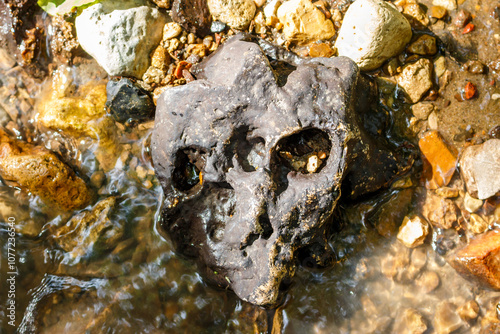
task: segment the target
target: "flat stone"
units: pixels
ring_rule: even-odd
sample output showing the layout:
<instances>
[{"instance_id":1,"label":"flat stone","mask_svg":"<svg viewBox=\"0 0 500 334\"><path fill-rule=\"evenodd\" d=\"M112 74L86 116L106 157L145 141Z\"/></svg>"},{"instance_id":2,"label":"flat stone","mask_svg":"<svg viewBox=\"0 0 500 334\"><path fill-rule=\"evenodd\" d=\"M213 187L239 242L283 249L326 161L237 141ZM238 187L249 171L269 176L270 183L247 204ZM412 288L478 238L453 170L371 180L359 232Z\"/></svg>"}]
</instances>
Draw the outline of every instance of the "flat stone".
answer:
<instances>
[{"instance_id":1,"label":"flat stone","mask_svg":"<svg viewBox=\"0 0 500 334\"><path fill-rule=\"evenodd\" d=\"M335 33L335 29L331 20L326 19L324 14L308 0L291 0L284 3L278 8L277 13L278 19L283 25L283 32L287 40L295 42L298 44L305 44L319 40L327 40L333 37Z\"/></svg>"},{"instance_id":2,"label":"flat stone","mask_svg":"<svg viewBox=\"0 0 500 334\"><path fill-rule=\"evenodd\" d=\"M428 56L436 54L437 50L436 41L435 37L431 36L427 34L423 34L425 35L420 36L415 42L411 43L407 49L408 52L415 54L426 56Z\"/></svg>"},{"instance_id":3,"label":"flat stone","mask_svg":"<svg viewBox=\"0 0 500 334\"><path fill-rule=\"evenodd\" d=\"M457 154L455 148L445 142L437 130L433 130L425 133L419 140L419 148L427 161L431 167L431 173L425 173L426 181L426 186L430 189L434 189L448 184L451 180L456 168L457 160Z\"/></svg>"},{"instance_id":4,"label":"flat stone","mask_svg":"<svg viewBox=\"0 0 500 334\"><path fill-rule=\"evenodd\" d=\"M435 108L434 104L427 102L421 102L414 104L411 108L412 112L417 119L422 120L426 120L431 113L435 110Z\"/></svg>"},{"instance_id":5,"label":"flat stone","mask_svg":"<svg viewBox=\"0 0 500 334\"><path fill-rule=\"evenodd\" d=\"M401 53L404 49L407 43L411 40L412 34L411 27L406 18L391 4L387 2L379 0L359 0L351 4L345 15L335 46L340 56L345 56L349 57L355 61L362 71L367 71L372 70L377 68L388 59Z\"/></svg>"},{"instance_id":6,"label":"flat stone","mask_svg":"<svg viewBox=\"0 0 500 334\"><path fill-rule=\"evenodd\" d=\"M0 176L5 180L15 182L33 194L39 196L44 203L58 210L68 211L81 209L88 205L93 199L95 195L91 188L86 184L84 180L77 176L71 168L63 162L53 153L41 146L37 146L9 138L6 133L0 130Z\"/></svg>"},{"instance_id":7,"label":"flat stone","mask_svg":"<svg viewBox=\"0 0 500 334\"><path fill-rule=\"evenodd\" d=\"M398 84L402 87L413 103L418 102L421 98L433 85L432 78L433 64L429 59L421 58L417 62L408 64L404 66L401 74L396 77Z\"/></svg>"},{"instance_id":8,"label":"flat stone","mask_svg":"<svg viewBox=\"0 0 500 334\"><path fill-rule=\"evenodd\" d=\"M465 247L457 252L449 261L453 268L465 277L478 282L489 288L500 290L500 230L492 230L476 237Z\"/></svg>"},{"instance_id":9,"label":"flat stone","mask_svg":"<svg viewBox=\"0 0 500 334\"><path fill-rule=\"evenodd\" d=\"M83 49L89 53L106 71L111 76L128 76L140 78L147 69L150 61L150 53L158 44L161 40L166 17L156 7L148 6L146 0L123 0L119 1L105 0L83 10L81 14L76 17L75 23L78 39Z\"/></svg>"},{"instance_id":10,"label":"flat stone","mask_svg":"<svg viewBox=\"0 0 500 334\"><path fill-rule=\"evenodd\" d=\"M437 334L449 334L460 328L463 324L461 320L456 311L456 306L449 302L445 301L437 305L435 313L433 322L435 330Z\"/></svg>"},{"instance_id":11,"label":"flat stone","mask_svg":"<svg viewBox=\"0 0 500 334\"><path fill-rule=\"evenodd\" d=\"M215 19L220 21L235 29L242 30L248 27L255 15L256 7L253 0L208 0L208 8Z\"/></svg>"},{"instance_id":12,"label":"flat stone","mask_svg":"<svg viewBox=\"0 0 500 334\"><path fill-rule=\"evenodd\" d=\"M210 33L210 29L212 22L212 17L209 10L209 5L206 0L174 0L172 6L172 19L180 25L187 31L202 37Z\"/></svg>"},{"instance_id":13,"label":"flat stone","mask_svg":"<svg viewBox=\"0 0 500 334\"><path fill-rule=\"evenodd\" d=\"M479 145L470 146L464 149L460 159L460 170L462 178L466 185L468 192L474 197L481 199L486 199L494 195L500 191L500 178L497 176L500 175L500 139L491 139Z\"/></svg>"},{"instance_id":14,"label":"flat stone","mask_svg":"<svg viewBox=\"0 0 500 334\"><path fill-rule=\"evenodd\" d=\"M407 248L414 248L423 244L429 232L429 226L427 222L421 217L417 216L410 217L406 216L403 221L400 227L398 232L397 239L404 244Z\"/></svg>"}]
</instances>

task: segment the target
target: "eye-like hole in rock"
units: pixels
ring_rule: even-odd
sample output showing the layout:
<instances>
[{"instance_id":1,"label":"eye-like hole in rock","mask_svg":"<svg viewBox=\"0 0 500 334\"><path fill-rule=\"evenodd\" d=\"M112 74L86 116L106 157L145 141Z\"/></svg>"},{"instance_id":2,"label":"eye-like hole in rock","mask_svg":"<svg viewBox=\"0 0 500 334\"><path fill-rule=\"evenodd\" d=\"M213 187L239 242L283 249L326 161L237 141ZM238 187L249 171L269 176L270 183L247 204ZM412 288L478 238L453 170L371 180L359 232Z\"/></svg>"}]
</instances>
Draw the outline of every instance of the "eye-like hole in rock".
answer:
<instances>
[{"instance_id":1,"label":"eye-like hole in rock","mask_svg":"<svg viewBox=\"0 0 500 334\"><path fill-rule=\"evenodd\" d=\"M184 192L188 192L197 186L201 187L202 179L202 173L205 163L205 152L199 148L190 147L179 150L176 155L175 166L172 177L172 181L175 188Z\"/></svg>"},{"instance_id":2,"label":"eye-like hole in rock","mask_svg":"<svg viewBox=\"0 0 500 334\"><path fill-rule=\"evenodd\" d=\"M308 128L284 138L278 142L272 155L272 160L271 167L273 171L273 177L277 185L277 193L279 194L287 188L288 185L287 174L292 171L305 174L318 173L325 166L331 151L331 142L327 133L321 130L314 128Z\"/></svg>"}]
</instances>

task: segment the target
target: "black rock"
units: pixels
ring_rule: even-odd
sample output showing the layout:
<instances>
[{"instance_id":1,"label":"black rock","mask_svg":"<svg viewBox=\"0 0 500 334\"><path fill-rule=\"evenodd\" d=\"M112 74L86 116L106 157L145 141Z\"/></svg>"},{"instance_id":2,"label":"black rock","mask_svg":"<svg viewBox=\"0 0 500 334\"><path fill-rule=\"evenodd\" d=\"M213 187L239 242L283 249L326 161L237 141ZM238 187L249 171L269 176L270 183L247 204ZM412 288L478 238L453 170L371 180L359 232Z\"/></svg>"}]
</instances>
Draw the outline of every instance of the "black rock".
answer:
<instances>
[{"instance_id":1,"label":"black rock","mask_svg":"<svg viewBox=\"0 0 500 334\"><path fill-rule=\"evenodd\" d=\"M168 232L182 253L197 258L207 280L223 288L231 288L241 299L263 306L274 306L279 303L300 259L299 253L309 248L310 260L321 266L330 263L331 251L327 243L327 227L332 223L333 211L340 196L342 183L350 183L349 195L378 190L398 172L395 156L386 150L359 125L359 114L370 111L370 88L353 61L345 57L303 59L294 54L248 35L240 34L228 40L215 53L193 68L193 73L197 79L185 85L169 88L159 97L151 148L155 169L165 194L163 217L160 230Z\"/></svg>"},{"instance_id":2,"label":"black rock","mask_svg":"<svg viewBox=\"0 0 500 334\"><path fill-rule=\"evenodd\" d=\"M128 78L122 78L118 80L110 80L107 85L107 99L106 106L113 117L120 123L124 123L130 120L131 121L141 122L153 119L155 111L155 106L153 101L147 92L146 92L136 85Z\"/></svg>"}]
</instances>

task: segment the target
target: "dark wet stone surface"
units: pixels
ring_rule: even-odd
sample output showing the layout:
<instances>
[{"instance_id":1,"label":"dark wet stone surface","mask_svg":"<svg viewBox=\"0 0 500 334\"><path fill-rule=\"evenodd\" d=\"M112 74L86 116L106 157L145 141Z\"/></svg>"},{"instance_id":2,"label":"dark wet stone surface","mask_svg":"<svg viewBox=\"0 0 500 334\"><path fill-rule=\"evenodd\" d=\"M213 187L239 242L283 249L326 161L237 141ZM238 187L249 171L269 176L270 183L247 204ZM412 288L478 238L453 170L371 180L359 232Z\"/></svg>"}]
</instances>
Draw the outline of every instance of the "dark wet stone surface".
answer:
<instances>
[{"instance_id":1,"label":"dark wet stone surface","mask_svg":"<svg viewBox=\"0 0 500 334\"><path fill-rule=\"evenodd\" d=\"M196 34L201 37L203 37L210 33L210 29L212 20L208 7L207 2L203 0L174 0L172 6L172 19L188 31Z\"/></svg>"},{"instance_id":2,"label":"dark wet stone surface","mask_svg":"<svg viewBox=\"0 0 500 334\"><path fill-rule=\"evenodd\" d=\"M142 122L153 118L155 110L155 106L150 96L144 91L127 78L122 78L118 80L110 80L107 85L107 100L106 105L109 111L118 122L124 123L128 121Z\"/></svg>"},{"instance_id":3,"label":"dark wet stone surface","mask_svg":"<svg viewBox=\"0 0 500 334\"><path fill-rule=\"evenodd\" d=\"M162 185L165 195L162 227L171 235L182 253L197 258L207 279L221 287L230 287L242 299L259 305L270 306L277 304L295 272L298 251L311 247L314 262L328 263L327 227L332 224L332 214L340 195L341 182L346 179L348 194L354 197L379 189L389 181L398 170L397 159L358 125L358 120L370 107L370 83L360 76L356 65L346 57L302 59L287 51L244 35L238 35L223 45L220 50L192 70L197 80L186 85L167 89L159 99L152 141L152 153L157 175Z\"/></svg>"}]
</instances>

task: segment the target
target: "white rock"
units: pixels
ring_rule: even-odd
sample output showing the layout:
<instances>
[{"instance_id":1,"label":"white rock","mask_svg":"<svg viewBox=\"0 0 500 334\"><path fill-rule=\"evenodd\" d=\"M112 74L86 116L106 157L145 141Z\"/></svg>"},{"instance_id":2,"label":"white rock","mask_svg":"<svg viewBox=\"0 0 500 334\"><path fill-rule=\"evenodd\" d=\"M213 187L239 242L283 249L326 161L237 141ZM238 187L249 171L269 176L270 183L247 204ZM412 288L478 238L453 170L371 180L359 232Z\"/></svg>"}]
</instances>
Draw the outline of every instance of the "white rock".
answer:
<instances>
[{"instance_id":1,"label":"white rock","mask_svg":"<svg viewBox=\"0 0 500 334\"><path fill-rule=\"evenodd\" d=\"M356 62L361 70L367 71L372 70L380 66L386 60L402 52L405 46L410 40L412 36L411 26L404 16L390 3L380 0L356 0L349 8L346 13L335 45L340 56L347 56Z\"/></svg>"},{"instance_id":2,"label":"white rock","mask_svg":"<svg viewBox=\"0 0 500 334\"><path fill-rule=\"evenodd\" d=\"M473 213L477 211L478 209L482 207L483 203L483 201L479 199L474 198L467 193L465 193L464 202L464 206L467 211L471 213Z\"/></svg>"},{"instance_id":3,"label":"white rock","mask_svg":"<svg viewBox=\"0 0 500 334\"><path fill-rule=\"evenodd\" d=\"M494 195L500 191L500 139L490 139L482 144L467 147L464 151L460 159L460 169L462 177L467 187L468 192L473 196L479 199L486 199Z\"/></svg>"},{"instance_id":4,"label":"white rock","mask_svg":"<svg viewBox=\"0 0 500 334\"><path fill-rule=\"evenodd\" d=\"M455 0L433 0L433 2L432 2L434 6L440 6L445 8L450 11L457 9L457 1Z\"/></svg>"},{"instance_id":5,"label":"white rock","mask_svg":"<svg viewBox=\"0 0 500 334\"><path fill-rule=\"evenodd\" d=\"M77 17L75 23L78 39L83 49L89 53L106 71L110 76L129 76L140 78L147 69L150 61L150 53L158 44L162 38L164 24L166 23L166 17L156 8L148 6L145 0L124 0L118 1L106 0L86 8Z\"/></svg>"},{"instance_id":6,"label":"white rock","mask_svg":"<svg viewBox=\"0 0 500 334\"><path fill-rule=\"evenodd\" d=\"M410 217L406 216L403 221L402 225L400 226L398 234L397 239L404 244L407 248L414 248L420 245L422 245L429 232L429 226L427 222L423 217L417 216Z\"/></svg>"},{"instance_id":7,"label":"white rock","mask_svg":"<svg viewBox=\"0 0 500 334\"><path fill-rule=\"evenodd\" d=\"M276 16L276 12L278 8L281 4L281 1L279 0L271 0L264 6L263 11L266 18L274 17Z\"/></svg>"},{"instance_id":8,"label":"white rock","mask_svg":"<svg viewBox=\"0 0 500 334\"><path fill-rule=\"evenodd\" d=\"M283 25L283 32L287 40L295 42L299 44L305 44L319 40L327 40L333 37L335 33L335 29L331 20L327 19L323 13L309 0L291 0L282 4L277 11L277 16L279 20Z\"/></svg>"},{"instance_id":9,"label":"white rock","mask_svg":"<svg viewBox=\"0 0 500 334\"><path fill-rule=\"evenodd\" d=\"M254 1L250 0L208 0L208 7L210 12L214 18L229 25L232 28L242 30L246 28L254 17L255 16L256 8Z\"/></svg>"}]
</instances>

